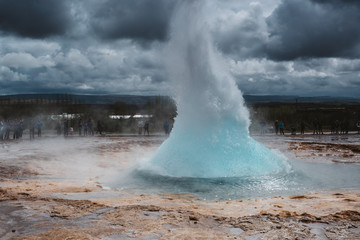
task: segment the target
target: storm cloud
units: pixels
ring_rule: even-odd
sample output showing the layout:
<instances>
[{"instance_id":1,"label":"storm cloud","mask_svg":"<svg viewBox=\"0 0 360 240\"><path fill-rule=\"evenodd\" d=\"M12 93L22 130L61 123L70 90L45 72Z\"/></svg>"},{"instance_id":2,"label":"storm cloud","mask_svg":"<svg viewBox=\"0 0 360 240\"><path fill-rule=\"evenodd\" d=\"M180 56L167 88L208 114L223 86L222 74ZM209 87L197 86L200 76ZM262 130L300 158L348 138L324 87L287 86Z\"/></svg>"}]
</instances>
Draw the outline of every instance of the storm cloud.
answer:
<instances>
[{"instance_id":1,"label":"storm cloud","mask_svg":"<svg viewBox=\"0 0 360 240\"><path fill-rule=\"evenodd\" d=\"M170 23L178 3L186 0L0 0L0 94L45 92L52 93L58 92L96 94L169 94L172 88L165 68L163 50L170 36ZM247 94L259 94L334 95L357 96L360 91L360 29L357 25L360 21L360 1L354 0L268 0L264 1L242 0L213 0L213 6L208 8L207 21L216 46L222 54L240 89Z\"/></svg>"},{"instance_id":2,"label":"storm cloud","mask_svg":"<svg viewBox=\"0 0 360 240\"><path fill-rule=\"evenodd\" d=\"M355 58L360 56L359 46L360 40L360 30L359 26L360 18L360 5L359 1L351 1L332 0L328 1L320 0L284 0L267 20L270 38L267 47L268 56L273 59L284 60L288 60L297 58L324 57L344 57Z\"/></svg>"},{"instance_id":3,"label":"storm cloud","mask_svg":"<svg viewBox=\"0 0 360 240\"><path fill-rule=\"evenodd\" d=\"M0 31L6 32L18 35L23 37L40 38L56 35L60 35L64 34L69 26L69 13L67 9L67 1L49 0L38 0L34 1L28 0L0 0Z\"/></svg>"},{"instance_id":4,"label":"storm cloud","mask_svg":"<svg viewBox=\"0 0 360 240\"><path fill-rule=\"evenodd\" d=\"M260 57L264 57L266 53L267 29L266 23L263 14L263 10L261 5L257 3L251 3L247 11L231 12L227 14L221 21L214 24L215 26L213 35L218 43L218 46L221 51L235 58Z\"/></svg>"},{"instance_id":5,"label":"storm cloud","mask_svg":"<svg viewBox=\"0 0 360 240\"><path fill-rule=\"evenodd\" d=\"M109 39L114 39L125 38L139 40L159 40L163 41L167 38L170 19L176 1L162 0L155 1L151 0L107 0L100 4L94 9L90 24L96 34L102 38Z\"/></svg>"}]
</instances>

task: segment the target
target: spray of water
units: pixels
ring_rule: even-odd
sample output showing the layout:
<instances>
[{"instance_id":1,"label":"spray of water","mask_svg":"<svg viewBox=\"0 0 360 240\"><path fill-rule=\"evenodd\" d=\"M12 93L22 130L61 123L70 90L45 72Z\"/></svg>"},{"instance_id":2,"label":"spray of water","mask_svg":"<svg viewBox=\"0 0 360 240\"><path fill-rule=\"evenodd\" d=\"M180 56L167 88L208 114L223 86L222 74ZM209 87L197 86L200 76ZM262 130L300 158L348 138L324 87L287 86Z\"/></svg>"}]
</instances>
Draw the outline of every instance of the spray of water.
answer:
<instances>
[{"instance_id":1,"label":"spray of water","mask_svg":"<svg viewBox=\"0 0 360 240\"><path fill-rule=\"evenodd\" d=\"M207 1L199 1L187 0L180 3L172 22L171 39L166 51L167 68L174 87L174 94L178 109L178 113L171 136L163 143L150 162L151 168L161 175L180 177L231 177L263 175L283 170L283 163L269 150L254 140L249 136L248 129L250 123L248 111L244 105L244 100L234 80L227 70L225 62L220 54L213 45L206 21L206 11L204 7Z\"/></svg>"}]
</instances>

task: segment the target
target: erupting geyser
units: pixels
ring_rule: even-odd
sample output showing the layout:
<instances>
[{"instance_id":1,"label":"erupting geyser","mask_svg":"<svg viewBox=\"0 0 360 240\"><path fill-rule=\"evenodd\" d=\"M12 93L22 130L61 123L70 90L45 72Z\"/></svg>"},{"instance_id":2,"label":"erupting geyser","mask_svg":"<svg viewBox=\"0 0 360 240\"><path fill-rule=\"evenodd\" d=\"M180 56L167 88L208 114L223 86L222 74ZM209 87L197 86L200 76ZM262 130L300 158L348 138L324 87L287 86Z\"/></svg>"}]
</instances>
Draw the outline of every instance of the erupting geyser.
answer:
<instances>
[{"instance_id":1,"label":"erupting geyser","mask_svg":"<svg viewBox=\"0 0 360 240\"><path fill-rule=\"evenodd\" d=\"M231 75L227 71L223 58L213 45L205 19L203 4L207 1L183 1L173 19L172 24L171 39L167 48L167 68L174 87L174 94L178 109L178 114L171 135L160 147L150 162L151 168L159 174L176 177L194 177L207 178L253 176L264 175L279 172L284 169L283 161L269 150L254 140L249 136L248 129L250 123L248 111L244 105L243 97Z\"/></svg>"}]
</instances>

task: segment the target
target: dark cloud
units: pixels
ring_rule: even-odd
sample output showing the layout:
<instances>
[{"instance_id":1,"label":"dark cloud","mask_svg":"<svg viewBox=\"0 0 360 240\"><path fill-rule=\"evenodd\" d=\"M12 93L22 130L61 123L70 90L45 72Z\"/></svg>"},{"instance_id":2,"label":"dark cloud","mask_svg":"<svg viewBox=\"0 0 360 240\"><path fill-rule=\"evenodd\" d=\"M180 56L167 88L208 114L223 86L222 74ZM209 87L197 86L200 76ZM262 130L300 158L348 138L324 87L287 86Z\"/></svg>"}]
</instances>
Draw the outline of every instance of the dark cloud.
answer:
<instances>
[{"instance_id":1,"label":"dark cloud","mask_svg":"<svg viewBox=\"0 0 360 240\"><path fill-rule=\"evenodd\" d=\"M167 79L163 73L157 72L158 73L154 73L151 77L152 83L156 84L166 82L167 80Z\"/></svg>"},{"instance_id":2,"label":"dark cloud","mask_svg":"<svg viewBox=\"0 0 360 240\"><path fill-rule=\"evenodd\" d=\"M234 59L243 58L256 56L257 57L265 57L265 48L266 34L264 34L263 24L263 13L260 5L254 5L248 12L246 17L240 20L235 17L227 22L227 25L233 25L223 30L224 27L220 25L214 32L214 36L220 50L225 53L231 55Z\"/></svg>"},{"instance_id":3,"label":"dark cloud","mask_svg":"<svg viewBox=\"0 0 360 240\"><path fill-rule=\"evenodd\" d=\"M48 36L64 34L66 32L69 21L68 20L69 15L67 10L66 1L60 0L0 0L0 31L11 33L24 37L37 38L43 38Z\"/></svg>"},{"instance_id":4,"label":"dark cloud","mask_svg":"<svg viewBox=\"0 0 360 240\"><path fill-rule=\"evenodd\" d=\"M178 2L186 0L0 0L0 93L58 92L83 93L167 94L172 87L163 62L165 59L163 50L169 34L169 23ZM347 95L358 96L359 90L360 62L360 0L271 0L255 3L251 0L217 0L219 7L215 9L209 8L207 19L217 46L226 56L232 73L238 81L240 87L245 93L252 94ZM221 7L228 4L237 8Z\"/></svg>"},{"instance_id":5,"label":"dark cloud","mask_svg":"<svg viewBox=\"0 0 360 240\"><path fill-rule=\"evenodd\" d=\"M328 3L337 5L341 7L342 6L345 4L351 3L352 4L356 4L360 5L360 2L357 0L311 0L311 1L319 3Z\"/></svg>"},{"instance_id":6,"label":"dark cloud","mask_svg":"<svg viewBox=\"0 0 360 240\"><path fill-rule=\"evenodd\" d=\"M168 27L175 1L163 0L135 0L106 0L106 2L98 6L92 16L90 25L98 36L105 39L118 39L125 38L148 41L157 40L165 40L167 36Z\"/></svg>"},{"instance_id":7,"label":"dark cloud","mask_svg":"<svg viewBox=\"0 0 360 240\"><path fill-rule=\"evenodd\" d=\"M284 0L267 20L270 37L270 41L267 46L267 52L270 58L281 60L288 60L297 58L320 57L360 57L360 52L355 50L360 42L360 30L359 26L360 18L360 5L359 1L351 0L331 0L327 1L323 0Z\"/></svg>"}]
</instances>

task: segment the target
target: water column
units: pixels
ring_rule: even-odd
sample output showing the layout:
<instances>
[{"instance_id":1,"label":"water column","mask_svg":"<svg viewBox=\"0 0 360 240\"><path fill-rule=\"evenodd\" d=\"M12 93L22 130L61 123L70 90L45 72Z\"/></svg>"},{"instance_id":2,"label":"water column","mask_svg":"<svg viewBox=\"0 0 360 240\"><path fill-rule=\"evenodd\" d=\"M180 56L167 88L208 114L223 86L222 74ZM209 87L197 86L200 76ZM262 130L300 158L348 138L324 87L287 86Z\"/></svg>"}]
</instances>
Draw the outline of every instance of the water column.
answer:
<instances>
[{"instance_id":1,"label":"water column","mask_svg":"<svg viewBox=\"0 0 360 240\"><path fill-rule=\"evenodd\" d=\"M151 170L161 175L177 177L198 177L202 178L227 177L256 176L279 172L284 169L284 164L274 153L250 137L248 130L250 123L248 110L244 105L244 99L234 79L229 73L224 59L214 46L211 37L206 17L209 12L206 1L198 0L189 0L180 2L171 24L171 39L166 49L166 60L168 73L174 90L173 94L177 104L178 112L173 129L169 137L160 147L149 163Z\"/></svg>"}]
</instances>

